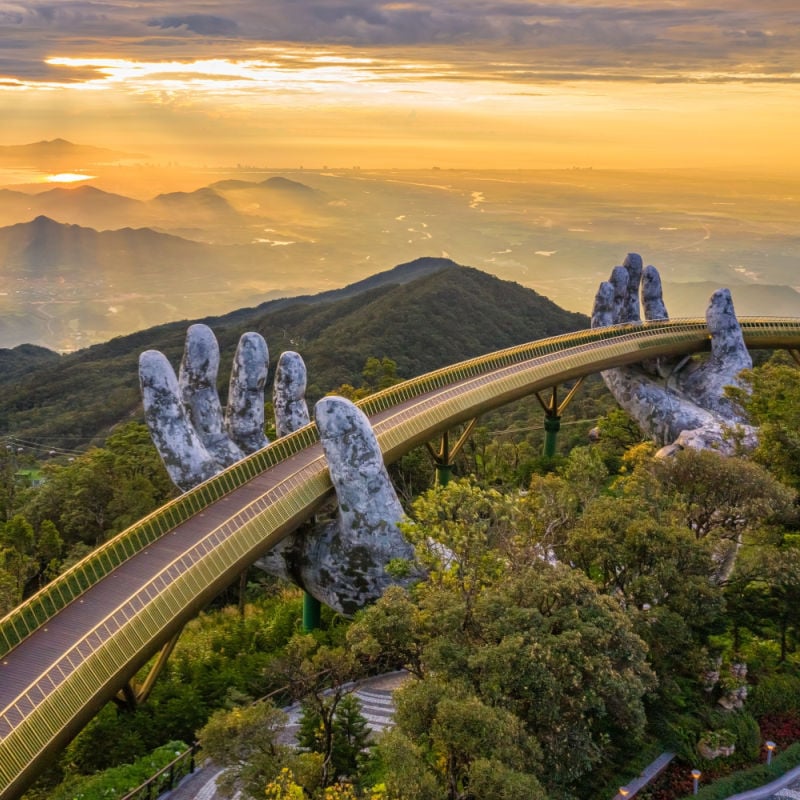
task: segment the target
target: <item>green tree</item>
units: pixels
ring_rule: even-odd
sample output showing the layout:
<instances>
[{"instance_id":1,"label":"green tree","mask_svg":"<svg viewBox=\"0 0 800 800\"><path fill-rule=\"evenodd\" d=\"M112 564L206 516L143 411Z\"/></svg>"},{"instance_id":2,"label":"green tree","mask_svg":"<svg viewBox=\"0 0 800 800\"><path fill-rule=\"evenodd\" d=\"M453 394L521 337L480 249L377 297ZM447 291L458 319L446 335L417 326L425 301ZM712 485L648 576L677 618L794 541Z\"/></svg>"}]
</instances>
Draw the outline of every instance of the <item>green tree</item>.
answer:
<instances>
[{"instance_id":1,"label":"green tree","mask_svg":"<svg viewBox=\"0 0 800 800\"><path fill-rule=\"evenodd\" d=\"M373 392L388 388L393 385L397 384L400 380L397 374L397 363L390 358L384 357L379 359L375 357L369 357L366 362L362 371L363 386Z\"/></svg>"},{"instance_id":2,"label":"green tree","mask_svg":"<svg viewBox=\"0 0 800 800\"><path fill-rule=\"evenodd\" d=\"M622 598L627 606L640 609L666 606L685 617L698 627L707 626L721 611L721 592L708 580L716 568L707 542L699 541L685 525L680 524L679 513L670 507L660 507L649 502L647 498L605 495L597 498L591 503L569 533L564 552L565 559L577 566L605 592Z\"/></svg>"},{"instance_id":3,"label":"green tree","mask_svg":"<svg viewBox=\"0 0 800 800\"><path fill-rule=\"evenodd\" d=\"M13 605L18 604L23 599L26 586L29 580L37 573L37 562L34 556L35 548L35 541L34 530L28 521L22 516L17 514L4 524L0 524L0 567L12 577L14 586L12 594Z\"/></svg>"},{"instance_id":4,"label":"green tree","mask_svg":"<svg viewBox=\"0 0 800 800\"><path fill-rule=\"evenodd\" d=\"M599 419L597 425L599 436L597 447L603 458L610 472L616 473L622 464L623 456L628 449L642 441L642 433L636 422L623 409L615 408L609 411Z\"/></svg>"},{"instance_id":5,"label":"green tree","mask_svg":"<svg viewBox=\"0 0 800 800\"><path fill-rule=\"evenodd\" d=\"M0 523L9 519L12 515L15 508L17 490L15 477L16 461L12 445L0 446Z\"/></svg>"},{"instance_id":6,"label":"green tree","mask_svg":"<svg viewBox=\"0 0 800 800\"><path fill-rule=\"evenodd\" d=\"M286 715L270 703L263 701L229 711L221 710L214 713L203 728L198 733L198 739L205 755L226 769L217 784L226 796L231 796L238 788L253 797L262 797L265 785L277 776L291 755L291 748L279 743L279 735L286 722Z\"/></svg>"},{"instance_id":7,"label":"green tree","mask_svg":"<svg viewBox=\"0 0 800 800\"><path fill-rule=\"evenodd\" d=\"M305 733L307 746L322 755L322 785L327 786L337 778L337 766L334 755L336 743L336 719L341 705L350 692L350 684L359 674L359 666L352 652L343 646L332 646L321 642L311 634L295 634L288 643L285 654L276 666L286 681L293 697L303 700L306 707L307 724Z\"/></svg>"},{"instance_id":8,"label":"green tree","mask_svg":"<svg viewBox=\"0 0 800 800\"><path fill-rule=\"evenodd\" d=\"M468 788L474 758L494 759L506 769L532 775L545 786L573 787L622 744L634 742L645 726L643 695L655 685L644 644L616 599L602 594L577 570L532 556L523 534L525 504L465 482L455 482L416 501L414 533L430 577L411 591L393 590L359 616L348 634L359 652L373 655L377 649L393 648L388 618L399 619L398 653L418 657L422 679L399 693L396 723L424 759L432 775L447 789L447 797L469 797ZM459 716L484 720L462 733L446 731L435 719L455 720ZM493 733L485 740L469 739L471 729L476 737L481 726ZM530 770L522 769L514 754L525 751ZM522 731L526 739L508 738L512 730ZM541 761L531 755L541 750Z\"/></svg>"},{"instance_id":9,"label":"green tree","mask_svg":"<svg viewBox=\"0 0 800 800\"><path fill-rule=\"evenodd\" d=\"M774 544L761 544L749 551L737 568L725 594L731 610L730 616L736 650L741 646L740 628L744 627L762 637L776 639L779 645L779 663L785 663L789 653L795 649L800 629L800 537L796 534L784 534L779 542Z\"/></svg>"},{"instance_id":10,"label":"green tree","mask_svg":"<svg viewBox=\"0 0 800 800\"><path fill-rule=\"evenodd\" d=\"M742 374L744 388L728 388L729 393L744 407L752 423L759 427L759 442L755 455L756 459L788 485L800 491L800 373L795 365L789 362L787 356L782 353L776 355L765 364Z\"/></svg>"},{"instance_id":11,"label":"green tree","mask_svg":"<svg viewBox=\"0 0 800 800\"><path fill-rule=\"evenodd\" d=\"M433 769L430 765L422 745L414 742L411 737L402 731L397 725L382 734L378 743L377 754L383 771L382 778L386 791L387 800L441 800L443 793Z\"/></svg>"},{"instance_id":12,"label":"green tree","mask_svg":"<svg viewBox=\"0 0 800 800\"><path fill-rule=\"evenodd\" d=\"M91 449L67 465L53 464L45 468L46 483L29 494L21 512L37 528L46 520L52 520L68 548L80 541L93 547L127 527L172 497L175 491L151 442L146 426L138 423L128 423L110 435L105 447Z\"/></svg>"},{"instance_id":13,"label":"green tree","mask_svg":"<svg viewBox=\"0 0 800 800\"><path fill-rule=\"evenodd\" d=\"M654 478L660 483L662 492L672 499L680 502L685 523L698 539L711 535L718 539L740 541L742 532L773 518L786 517L790 512L795 496L761 466L745 459L725 457L711 450L686 450L669 459L653 459L646 467L647 476Z\"/></svg>"},{"instance_id":14,"label":"green tree","mask_svg":"<svg viewBox=\"0 0 800 800\"><path fill-rule=\"evenodd\" d=\"M54 523L50 519L46 519L41 522L37 536L35 549L39 567L39 583L40 587L58 575L61 566L64 547L64 543Z\"/></svg>"},{"instance_id":15,"label":"green tree","mask_svg":"<svg viewBox=\"0 0 800 800\"><path fill-rule=\"evenodd\" d=\"M543 551L560 557L565 545L568 532L574 526L589 503L603 491L609 479L609 474L600 452L593 448L583 447L574 449L563 463L553 472L532 477L528 495L524 502L525 511L529 521L530 535L528 542L533 548L528 558L541 557Z\"/></svg>"},{"instance_id":16,"label":"green tree","mask_svg":"<svg viewBox=\"0 0 800 800\"><path fill-rule=\"evenodd\" d=\"M357 776L362 765L370 733L366 718L361 713L360 702L354 694L346 694L339 703L333 716L330 761L330 774L337 779L345 777L352 779ZM298 744L312 752L320 753L325 760L326 732L317 706L311 702L303 702L297 739Z\"/></svg>"},{"instance_id":17,"label":"green tree","mask_svg":"<svg viewBox=\"0 0 800 800\"><path fill-rule=\"evenodd\" d=\"M14 608L18 603L17 582L13 574L6 569L4 555L0 553L0 616L3 616Z\"/></svg>"},{"instance_id":18,"label":"green tree","mask_svg":"<svg viewBox=\"0 0 800 800\"><path fill-rule=\"evenodd\" d=\"M361 703L354 694L349 694L342 698L334 718L332 761L336 775L353 777L357 776L362 765L370 734L368 722L361 712Z\"/></svg>"},{"instance_id":19,"label":"green tree","mask_svg":"<svg viewBox=\"0 0 800 800\"><path fill-rule=\"evenodd\" d=\"M387 357L379 358L372 356L367 358L361 373L362 380L360 387L356 387L349 383L342 384L330 393L342 396L354 401L362 399L376 392L387 388L400 382L397 372L397 365L395 361Z\"/></svg>"},{"instance_id":20,"label":"green tree","mask_svg":"<svg viewBox=\"0 0 800 800\"><path fill-rule=\"evenodd\" d=\"M424 681L412 681L396 694L396 729L383 735L379 741L378 753L386 769L385 779L390 797L411 798L433 797L451 800L496 796L484 793L488 781L487 766L497 775L504 775L510 786L523 785L529 794L511 792L507 797L532 798L545 797L542 789L532 770L541 761L537 741L527 733L521 721L511 711L487 704L474 694L467 681L432 678Z\"/></svg>"},{"instance_id":21,"label":"green tree","mask_svg":"<svg viewBox=\"0 0 800 800\"><path fill-rule=\"evenodd\" d=\"M792 515L795 495L760 465L742 458L729 458L709 450L699 451L685 450L668 459L638 459L630 473L619 478L615 485L616 492L634 506L644 500L655 517L670 514L675 521L686 527L697 540L707 540L716 564L711 579L718 584L726 583L732 573L737 555L745 541L767 526L787 521Z\"/></svg>"}]
</instances>

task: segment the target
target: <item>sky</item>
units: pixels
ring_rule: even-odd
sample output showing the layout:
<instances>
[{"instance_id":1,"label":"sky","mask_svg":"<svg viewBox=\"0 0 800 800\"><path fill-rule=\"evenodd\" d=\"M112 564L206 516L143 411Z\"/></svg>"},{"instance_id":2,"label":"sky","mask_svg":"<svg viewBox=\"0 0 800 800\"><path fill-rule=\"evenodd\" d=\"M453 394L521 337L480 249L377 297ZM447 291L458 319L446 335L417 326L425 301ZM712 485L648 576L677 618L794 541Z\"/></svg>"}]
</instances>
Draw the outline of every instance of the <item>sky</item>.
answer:
<instances>
[{"instance_id":1,"label":"sky","mask_svg":"<svg viewBox=\"0 0 800 800\"><path fill-rule=\"evenodd\" d=\"M0 146L58 138L186 164L390 168L702 168L800 174L800 3L793 0L679 0L655 3L632 0L569 0L544 4L519 0L229 0L223 4L193 0L81 0L0 2Z\"/></svg>"}]
</instances>

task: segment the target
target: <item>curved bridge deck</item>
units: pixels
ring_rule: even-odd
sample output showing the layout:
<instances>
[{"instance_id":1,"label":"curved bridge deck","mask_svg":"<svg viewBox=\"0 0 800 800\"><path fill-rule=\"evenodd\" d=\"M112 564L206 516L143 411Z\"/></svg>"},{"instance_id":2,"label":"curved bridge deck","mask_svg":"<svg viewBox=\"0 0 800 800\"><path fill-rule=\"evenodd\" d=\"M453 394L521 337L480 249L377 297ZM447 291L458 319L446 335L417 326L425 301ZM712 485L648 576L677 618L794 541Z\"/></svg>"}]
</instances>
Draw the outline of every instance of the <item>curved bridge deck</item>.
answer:
<instances>
[{"instance_id":1,"label":"curved bridge deck","mask_svg":"<svg viewBox=\"0 0 800 800\"><path fill-rule=\"evenodd\" d=\"M307 518L326 500L332 488L315 427L311 425L251 456L155 512L97 550L0 621L0 800L19 796L42 768L91 718L190 619L246 567ZM498 352L437 371L388 389L359 403L370 417L387 463L457 423L541 389L597 371L660 356L702 351L710 345L704 321L689 320L620 326L565 335ZM800 348L800 319L743 319L741 324L749 348Z\"/></svg>"}]
</instances>

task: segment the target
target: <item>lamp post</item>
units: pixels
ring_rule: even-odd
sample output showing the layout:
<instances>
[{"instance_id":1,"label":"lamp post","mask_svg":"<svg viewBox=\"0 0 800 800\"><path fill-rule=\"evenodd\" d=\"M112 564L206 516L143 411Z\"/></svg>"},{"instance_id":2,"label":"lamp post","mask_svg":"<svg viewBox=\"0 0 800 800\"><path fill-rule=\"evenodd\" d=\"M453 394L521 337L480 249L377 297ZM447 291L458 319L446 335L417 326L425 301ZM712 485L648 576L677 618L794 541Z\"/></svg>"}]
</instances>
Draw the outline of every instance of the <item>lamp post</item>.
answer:
<instances>
[{"instance_id":1,"label":"lamp post","mask_svg":"<svg viewBox=\"0 0 800 800\"><path fill-rule=\"evenodd\" d=\"M623 798L627 797L630 793L630 791L626 786L625 788L624 786L619 788L618 792L619 796L623 797Z\"/></svg>"},{"instance_id":2,"label":"lamp post","mask_svg":"<svg viewBox=\"0 0 800 800\"><path fill-rule=\"evenodd\" d=\"M692 769L691 775L693 780L693 794L696 795L698 794L699 780L702 774L700 770L696 769Z\"/></svg>"},{"instance_id":3,"label":"lamp post","mask_svg":"<svg viewBox=\"0 0 800 800\"><path fill-rule=\"evenodd\" d=\"M767 765L771 764L773 752L776 748L776 743L770 740L766 740L765 744L767 751Z\"/></svg>"}]
</instances>

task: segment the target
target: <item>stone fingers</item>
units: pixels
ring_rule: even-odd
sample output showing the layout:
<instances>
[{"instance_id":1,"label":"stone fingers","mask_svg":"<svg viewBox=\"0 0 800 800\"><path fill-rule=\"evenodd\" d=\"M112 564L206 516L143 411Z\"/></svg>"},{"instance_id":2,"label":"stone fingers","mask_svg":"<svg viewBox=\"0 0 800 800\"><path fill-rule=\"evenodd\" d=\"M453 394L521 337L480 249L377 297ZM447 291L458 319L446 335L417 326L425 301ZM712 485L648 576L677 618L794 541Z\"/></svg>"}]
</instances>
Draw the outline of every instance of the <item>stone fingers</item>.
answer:
<instances>
[{"instance_id":1,"label":"stone fingers","mask_svg":"<svg viewBox=\"0 0 800 800\"><path fill-rule=\"evenodd\" d=\"M706 314L706 318L711 338L711 355L705 362L681 378L681 387L701 404L731 423L740 423L744 421L742 413L734 403L725 396L725 386L738 385L738 376L741 371L752 367L752 360L745 345L729 289L719 289L711 296Z\"/></svg>"},{"instance_id":2,"label":"stone fingers","mask_svg":"<svg viewBox=\"0 0 800 800\"><path fill-rule=\"evenodd\" d=\"M626 322L637 323L641 321L639 295L643 264L641 256L636 253L629 253L623 263L623 267L627 273L627 288L624 297L620 322Z\"/></svg>"},{"instance_id":3,"label":"stone fingers","mask_svg":"<svg viewBox=\"0 0 800 800\"><path fill-rule=\"evenodd\" d=\"M752 368L752 360L745 345L740 325L736 314L729 289L719 289L711 296L706 314L707 323L711 336L711 362L715 363L716 368L734 378L741 370Z\"/></svg>"},{"instance_id":4,"label":"stone fingers","mask_svg":"<svg viewBox=\"0 0 800 800\"><path fill-rule=\"evenodd\" d=\"M139 360L139 372L145 419L156 447L172 480L183 492L211 477L217 470L214 460L205 447L193 427L182 402L177 379L171 365L163 354L155 350L149 350L142 353Z\"/></svg>"},{"instance_id":5,"label":"stone fingers","mask_svg":"<svg viewBox=\"0 0 800 800\"><path fill-rule=\"evenodd\" d=\"M642 302L644 309L646 320L665 320L669 318L667 310L663 300L663 293L662 284L659 272L655 267L649 265L643 269L641 284Z\"/></svg>"},{"instance_id":6,"label":"stone fingers","mask_svg":"<svg viewBox=\"0 0 800 800\"><path fill-rule=\"evenodd\" d=\"M229 436L243 453L248 454L255 452L268 444L268 440L264 432L264 390L267 376L269 356L266 341L259 333L250 332L241 335L233 361L229 387L228 401L225 418L225 428Z\"/></svg>"},{"instance_id":7,"label":"stone fingers","mask_svg":"<svg viewBox=\"0 0 800 800\"><path fill-rule=\"evenodd\" d=\"M614 292L613 307L613 324L617 324L626 322L625 315L627 304L628 294L629 278L628 271L622 266L616 266L612 271L609 280Z\"/></svg>"},{"instance_id":8,"label":"stone fingers","mask_svg":"<svg viewBox=\"0 0 800 800\"><path fill-rule=\"evenodd\" d=\"M628 253L622 265L614 268L609 279L609 283L613 289L613 311L611 315L612 321L604 324L635 323L641 322L639 293L642 274L642 261L641 256L635 253Z\"/></svg>"},{"instance_id":9,"label":"stone fingers","mask_svg":"<svg viewBox=\"0 0 800 800\"><path fill-rule=\"evenodd\" d=\"M222 411L216 385L220 358L217 340L210 328L202 324L193 324L187 331L186 341L178 379L181 398L199 438L220 469L227 467L243 457L242 451L232 442L224 429Z\"/></svg>"},{"instance_id":10,"label":"stone fingers","mask_svg":"<svg viewBox=\"0 0 800 800\"><path fill-rule=\"evenodd\" d=\"M683 431L718 425L718 421L712 413L699 406L675 390L669 391L661 382L653 380L634 368L620 368L602 372L604 381L620 406L634 419L642 430L661 446L670 443L678 438Z\"/></svg>"},{"instance_id":11,"label":"stone fingers","mask_svg":"<svg viewBox=\"0 0 800 800\"><path fill-rule=\"evenodd\" d=\"M339 503L337 531L328 539L327 553L316 552L322 570L319 576L335 588L335 605L347 615L380 596L387 587L396 581L385 569L392 559L414 560L414 549L402 536L398 524L405 515L390 480L376 437L366 416L351 402L341 397L329 396L319 401L315 408L315 417Z\"/></svg>"},{"instance_id":12,"label":"stone fingers","mask_svg":"<svg viewBox=\"0 0 800 800\"><path fill-rule=\"evenodd\" d=\"M275 415L276 433L278 437L284 436L308 424L310 420L305 395L307 379L306 367L300 355L292 351L285 351L279 358L273 385L273 406Z\"/></svg>"},{"instance_id":13,"label":"stone fingers","mask_svg":"<svg viewBox=\"0 0 800 800\"><path fill-rule=\"evenodd\" d=\"M611 283L603 281L599 286L595 297L591 320L591 327L594 328L606 327L614 324L614 302L615 290Z\"/></svg>"}]
</instances>

